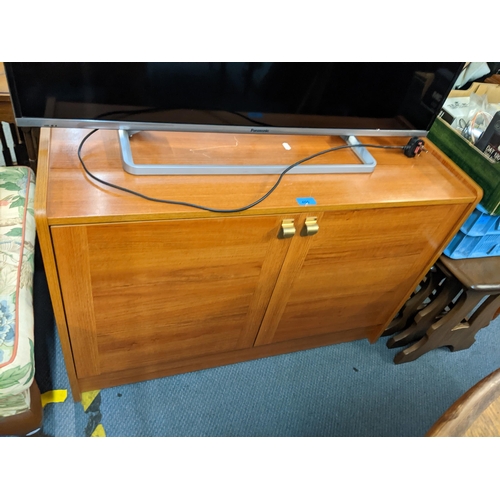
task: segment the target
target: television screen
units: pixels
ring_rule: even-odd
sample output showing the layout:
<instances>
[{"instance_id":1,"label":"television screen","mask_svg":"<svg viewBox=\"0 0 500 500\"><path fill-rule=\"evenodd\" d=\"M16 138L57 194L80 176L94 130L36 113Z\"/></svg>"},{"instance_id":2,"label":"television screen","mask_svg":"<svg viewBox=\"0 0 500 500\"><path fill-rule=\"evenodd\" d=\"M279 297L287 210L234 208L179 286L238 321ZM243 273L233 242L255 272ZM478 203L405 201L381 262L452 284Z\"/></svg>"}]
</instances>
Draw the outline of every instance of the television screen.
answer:
<instances>
[{"instance_id":1,"label":"television screen","mask_svg":"<svg viewBox=\"0 0 500 500\"><path fill-rule=\"evenodd\" d=\"M5 63L18 126L38 126L100 128L131 130L161 130L296 134L426 135L463 67L463 63L328 63L250 63L185 63Z\"/></svg>"}]
</instances>

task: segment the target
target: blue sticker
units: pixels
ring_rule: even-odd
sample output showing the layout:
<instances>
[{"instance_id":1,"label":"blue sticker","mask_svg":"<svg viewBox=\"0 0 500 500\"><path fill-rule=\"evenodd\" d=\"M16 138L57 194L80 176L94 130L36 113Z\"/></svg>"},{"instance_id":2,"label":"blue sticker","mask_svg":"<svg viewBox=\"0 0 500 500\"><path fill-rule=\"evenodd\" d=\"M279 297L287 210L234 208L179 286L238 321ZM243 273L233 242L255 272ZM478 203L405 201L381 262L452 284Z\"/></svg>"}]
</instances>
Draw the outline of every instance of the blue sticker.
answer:
<instances>
[{"instance_id":1,"label":"blue sticker","mask_svg":"<svg viewBox=\"0 0 500 500\"><path fill-rule=\"evenodd\" d=\"M296 199L299 205L303 206L310 205L316 205L316 201L314 198L310 197L306 197L302 198L298 198Z\"/></svg>"},{"instance_id":2,"label":"blue sticker","mask_svg":"<svg viewBox=\"0 0 500 500\"><path fill-rule=\"evenodd\" d=\"M248 112L247 114L249 118L257 119L258 118L263 118L263 113L259 112Z\"/></svg>"}]
</instances>

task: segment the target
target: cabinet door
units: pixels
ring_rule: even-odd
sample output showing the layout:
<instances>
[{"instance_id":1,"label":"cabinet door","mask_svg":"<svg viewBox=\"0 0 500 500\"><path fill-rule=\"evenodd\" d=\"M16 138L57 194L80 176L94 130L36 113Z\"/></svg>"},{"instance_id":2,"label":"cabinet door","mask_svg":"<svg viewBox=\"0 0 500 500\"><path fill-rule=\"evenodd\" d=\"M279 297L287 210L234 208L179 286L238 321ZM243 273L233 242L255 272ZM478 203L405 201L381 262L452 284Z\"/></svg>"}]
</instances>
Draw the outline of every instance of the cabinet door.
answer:
<instances>
[{"instance_id":1,"label":"cabinet door","mask_svg":"<svg viewBox=\"0 0 500 500\"><path fill-rule=\"evenodd\" d=\"M430 206L375 209L324 213L318 216L319 229L316 235L295 237L287 255L269 307L256 340L256 346L305 337L332 334L332 343L365 338L374 339L380 335L384 326L398 310L398 306L411 293L419 278L449 236L454 221L459 220L464 210L464 205ZM303 216L298 225L305 224Z\"/></svg>"},{"instance_id":2,"label":"cabinet door","mask_svg":"<svg viewBox=\"0 0 500 500\"><path fill-rule=\"evenodd\" d=\"M145 366L150 363L180 360L252 346L291 239L278 238L283 217L264 216L213 219L104 224L52 227L52 235L64 305L78 377L85 377Z\"/></svg>"}]
</instances>

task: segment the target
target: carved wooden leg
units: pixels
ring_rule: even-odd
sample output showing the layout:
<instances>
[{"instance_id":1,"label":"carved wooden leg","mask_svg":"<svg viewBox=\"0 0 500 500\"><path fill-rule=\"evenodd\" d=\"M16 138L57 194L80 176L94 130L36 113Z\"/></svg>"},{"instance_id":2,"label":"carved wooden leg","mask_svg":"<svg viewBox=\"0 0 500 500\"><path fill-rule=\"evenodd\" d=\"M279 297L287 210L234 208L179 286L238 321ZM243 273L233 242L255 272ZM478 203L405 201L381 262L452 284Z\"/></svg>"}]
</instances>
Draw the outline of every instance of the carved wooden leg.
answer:
<instances>
[{"instance_id":1,"label":"carved wooden leg","mask_svg":"<svg viewBox=\"0 0 500 500\"><path fill-rule=\"evenodd\" d=\"M401 331L408 327L410 323L414 318L417 313L421 310L424 303L432 294L436 289L440 280L442 279L442 274L437 272L436 268L432 268L427 275L425 281L421 282L421 287L405 304L401 310L399 315L394 319L384 332L382 336L388 336Z\"/></svg>"},{"instance_id":2,"label":"carved wooden leg","mask_svg":"<svg viewBox=\"0 0 500 500\"><path fill-rule=\"evenodd\" d=\"M474 334L468 336L469 323L463 321L466 317L485 296L485 292L481 292L469 290L465 290L451 311L429 327L425 333L424 337L415 344L400 352L394 357L394 363L399 364L417 359L424 354L439 347L448 346L453 346L454 350L458 350L468 348L474 341ZM492 315L495 313L492 306Z\"/></svg>"},{"instance_id":3,"label":"carved wooden leg","mask_svg":"<svg viewBox=\"0 0 500 500\"><path fill-rule=\"evenodd\" d=\"M457 331L457 335L452 338L453 343L449 346L451 351L456 351L469 348L475 341L475 334L481 329L489 325L498 310L500 306L500 295L493 296L489 296L474 313L468 321L468 328Z\"/></svg>"},{"instance_id":4,"label":"carved wooden leg","mask_svg":"<svg viewBox=\"0 0 500 500\"><path fill-rule=\"evenodd\" d=\"M436 320L437 315L441 313L444 309L457 295L461 291L462 286L458 280L450 276L445 281L434 300L414 317L413 323L405 330L389 339L387 343L387 348L395 348L407 345L412 342L421 338L427 330Z\"/></svg>"}]
</instances>

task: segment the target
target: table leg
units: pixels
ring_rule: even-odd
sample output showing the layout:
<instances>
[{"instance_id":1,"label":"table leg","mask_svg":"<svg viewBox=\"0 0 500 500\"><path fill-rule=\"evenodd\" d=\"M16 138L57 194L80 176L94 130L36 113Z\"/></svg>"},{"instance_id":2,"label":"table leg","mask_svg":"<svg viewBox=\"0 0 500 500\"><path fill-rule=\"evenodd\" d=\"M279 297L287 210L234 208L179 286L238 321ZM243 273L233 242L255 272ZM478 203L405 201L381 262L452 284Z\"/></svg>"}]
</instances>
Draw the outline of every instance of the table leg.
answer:
<instances>
[{"instance_id":1,"label":"table leg","mask_svg":"<svg viewBox=\"0 0 500 500\"><path fill-rule=\"evenodd\" d=\"M444 316L429 327L422 338L418 342L398 353L394 359L394 364L399 364L417 359L425 353L437 348L447 346L454 350L460 350L470 347L474 341L474 332L469 332L470 324L464 321L465 318L484 297L486 293L469 290L464 290L454 307ZM487 310L492 316L496 310L491 304Z\"/></svg>"},{"instance_id":2,"label":"table leg","mask_svg":"<svg viewBox=\"0 0 500 500\"><path fill-rule=\"evenodd\" d=\"M458 280L450 276L446 278L433 301L415 316L412 324L405 330L389 339L387 343L387 348L395 348L403 346L421 338L427 330L436 320L437 315L441 313L453 300L461 290L462 286Z\"/></svg>"},{"instance_id":3,"label":"table leg","mask_svg":"<svg viewBox=\"0 0 500 500\"><path fill-rule=\"evenodd\" d=\"M500 306L500 295L494 295L487 298L469 319L468 324L469 326L466 332L461 331L460 334L455 336L453 344L449 346L451 351L463 350L470 347L475 342L475 334L481 329L489 325L494 318Z\"/></svg>"},{"instance_id":4,"label":"table leg","mask_svg":"<svg viewBox=\"0 0 500 500\"><path fill-rule=\"evenodd\" d=\"M432 268L427 275L425 280L421 283L421 287L405 304L402 308L399 315L393 320L384 332L382 336L388 336L401 331L408 327L410 323L418 312L422 309L425 301L430 298L437 288L440 280L443 278L442 274L437 272L437 268Z\"/></svg>"}]
</instances>

